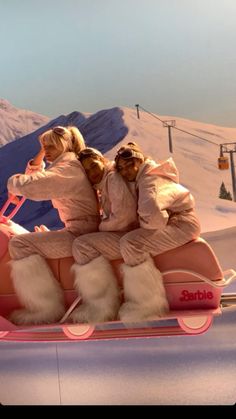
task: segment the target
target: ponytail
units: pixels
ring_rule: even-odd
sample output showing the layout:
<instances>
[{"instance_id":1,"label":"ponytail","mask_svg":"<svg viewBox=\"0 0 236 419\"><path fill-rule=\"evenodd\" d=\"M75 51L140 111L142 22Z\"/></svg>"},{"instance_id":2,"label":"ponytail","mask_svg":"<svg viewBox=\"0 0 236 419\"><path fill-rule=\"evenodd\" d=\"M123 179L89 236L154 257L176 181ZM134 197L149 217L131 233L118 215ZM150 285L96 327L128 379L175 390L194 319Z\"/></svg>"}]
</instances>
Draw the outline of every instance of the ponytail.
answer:
<instances>
[{"instance_id":1,"label":"ponytail","mask_svg":"<svg viewBox=\"0 0 236 419\"><path fill-rule=\"evenodd\" d=\"M81 133L77 127L73 126L70 126L66 128L70 131L71 137L71 141L72 149L69 151L73 151L76 155L82 150L85 148L85 142L83 137Z\"/></svg>"}]
</instances>

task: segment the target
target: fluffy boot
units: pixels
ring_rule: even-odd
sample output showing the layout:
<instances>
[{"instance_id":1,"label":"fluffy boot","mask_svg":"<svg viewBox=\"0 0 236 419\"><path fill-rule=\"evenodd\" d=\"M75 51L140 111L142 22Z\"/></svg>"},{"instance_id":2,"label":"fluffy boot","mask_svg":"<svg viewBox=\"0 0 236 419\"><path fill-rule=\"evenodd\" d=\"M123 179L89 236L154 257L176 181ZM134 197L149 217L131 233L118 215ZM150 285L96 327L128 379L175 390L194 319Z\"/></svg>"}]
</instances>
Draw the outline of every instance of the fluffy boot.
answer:
<instances>
[{"instance_id":1,"label":"fluffy boot","mask_svg":"<svg viewBox=\"0 0 236 419\"><path fill-rule=\"evenodd\" d=\"M71 267L75 275L75 287L82 298L82 304L76 309L72 313L70 317L74 323L96 323L115 320L116 319L120 304L119 290L116 278L111 265L103 256L100 256L88 263L83 265L75 264Z\"/></svg>"},{"instance_id":2,"label":"fluffy boot","mask_svg":"<svg viewBox=\"0 0 236 419\"><path fill-rule=\"evenodd\" d=\"M125 264L122 265L123 274L124 294L125 301L119 311L118 318L125 322L131 322L154 319L161 317L168 312L169 308L161 273L155 266L153 259L151 258L136 266L129 266Z\"/></svg>"},{"instance_id":3,"label":"fluffy boot","mask_svg":"<svg viewBox=\"0 0 236 419\"><path fill-rule=\"evenodd\" d=\"M15 290L20 302L25 309L16 310L11 313L10 320L16 324L29 324L52 323L58 321L63 315L65 311L64 304L63 293L59 284L53 275L45 260L39 255L34 254L19 260L14 260L10 262L12 268L11 273Z\"/></svg>"}]
</instances>

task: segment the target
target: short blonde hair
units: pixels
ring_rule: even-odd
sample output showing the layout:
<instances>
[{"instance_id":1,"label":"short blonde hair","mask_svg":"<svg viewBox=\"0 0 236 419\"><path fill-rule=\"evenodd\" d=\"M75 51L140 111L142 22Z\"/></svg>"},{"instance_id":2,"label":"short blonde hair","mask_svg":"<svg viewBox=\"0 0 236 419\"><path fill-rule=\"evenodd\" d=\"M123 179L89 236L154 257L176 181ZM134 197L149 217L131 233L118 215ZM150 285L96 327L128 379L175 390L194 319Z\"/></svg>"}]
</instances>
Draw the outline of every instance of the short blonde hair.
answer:
<instances>
[{"instance_id":1,"label":"short blonde hair","mask_svg":"<svg viewBox=\"0 0 236 419\"><path fill-rule=\"evenodd\" d=\"M39 141L44 145L52 145L63 153L69 151L73 152L77 155L79 152L85 148L85 142L83 137L81 133L77 127L73 126L65 127L61 126L57 126L53 128L48 130L39 136Z\"/></svg>"}]
</instances>

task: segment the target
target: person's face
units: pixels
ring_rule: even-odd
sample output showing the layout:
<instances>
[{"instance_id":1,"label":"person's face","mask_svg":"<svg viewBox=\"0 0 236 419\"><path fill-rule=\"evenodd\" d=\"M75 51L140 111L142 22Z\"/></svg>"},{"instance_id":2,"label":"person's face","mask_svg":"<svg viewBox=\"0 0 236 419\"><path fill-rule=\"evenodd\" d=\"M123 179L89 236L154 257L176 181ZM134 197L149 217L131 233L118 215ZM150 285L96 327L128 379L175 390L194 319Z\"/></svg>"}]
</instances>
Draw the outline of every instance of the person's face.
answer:
<instances>
[{"instance_id":1,"label":"person's face","mask_svg":"<svg viewBox=\"0 0 236 419\"><path fill-rule=\"evenodd\" d=\"M123 178L130 182L133 181L135 181L137 174L139 170L140 165L142 164L141 160L140 160L133 158L126 160L128 159L122 159L120 156L117 166L117 170L121 175Z\"/></svg>"},{"instance_id":2,"label":"person's face","mask_svg":"<svg viewBox=\"0 0 236 419\"><path fill-rule=\"evenodd\" d=\"M50 163L54 161L62 154L62 150L60 150L53 145L45 144L43 144L43 149L45 153L45 159Z\"/></svg>"},{"instance_id":3,"label":"person's face","mask_svg":"<svg viewBox=\"0 0 236 419\"><path fill-rule=\"evenodd\" d=\"M98 184L101 182L104 172L104 162L97 157L92 157L92 156L87 158L82 161L82 164L85 170L87 176L89 180L92 185Z\"/></svg>"}]
</instances>

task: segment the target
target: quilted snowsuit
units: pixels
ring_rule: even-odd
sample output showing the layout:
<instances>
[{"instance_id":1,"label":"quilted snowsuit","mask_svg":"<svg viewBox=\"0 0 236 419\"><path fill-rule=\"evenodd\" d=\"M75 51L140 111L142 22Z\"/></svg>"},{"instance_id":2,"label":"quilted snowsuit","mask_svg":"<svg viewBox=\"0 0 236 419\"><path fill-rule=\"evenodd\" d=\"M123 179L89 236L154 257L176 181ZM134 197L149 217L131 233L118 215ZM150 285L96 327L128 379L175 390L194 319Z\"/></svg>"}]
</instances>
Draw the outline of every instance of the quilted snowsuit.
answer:
<instances>
[{"instance_id":1,"label":"quilted snowsuit","mask_svg":"<svg viewBox=\"0 0 236 419\"><path fill-rule=\"evenodd\" d=\"M65 152L60 156L45 170L36 166L31 166L31 174L12 175L8 181L7 187L10 193L17 195L21 195L34 201L51 200L53 205L58 211L61 221L65 224L65 228L57 231L37 232L16 236L11 239L9 245L9 251L12 259L20 259L35 253L48 258L57 258L71 256L72 242L76 236L97 230L100 219L98 205L97 196L88 180L83 168L73 152Z\"/></svg>"},{"instance_id":2,"label":"quilted snowsuit","mask_svg":"<svg viewBox=\"0 0 236 419\"><path fill-rule=\"evenodd\" d=\"M100 183L94 186L99 191L100 199L100 205L102 210L103 216L102 220L99 226L99 231L95 234L91 233L85 235L84 240L80 237L76 238L73 244L72 252L76 262L83 264L87 263L101 254L95 250L101 240L101 247L103 247L105 237L105 243L108 238L107 246L109 247L109 240L112 235L112 232L116 232L113 236L119 238L128 231L138 226L137 205L137 200L135 191L132 191L127 184L122 178L120 174L113 170L107 168ZM80 253L81 242L83 247L85 244L85 252L83 256ZM93 243L95 240L95 249L89 243Z\"/></svg>"}]
</instances>

